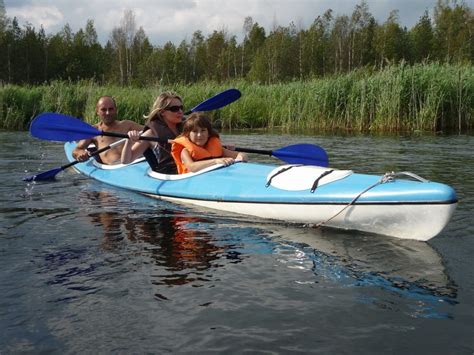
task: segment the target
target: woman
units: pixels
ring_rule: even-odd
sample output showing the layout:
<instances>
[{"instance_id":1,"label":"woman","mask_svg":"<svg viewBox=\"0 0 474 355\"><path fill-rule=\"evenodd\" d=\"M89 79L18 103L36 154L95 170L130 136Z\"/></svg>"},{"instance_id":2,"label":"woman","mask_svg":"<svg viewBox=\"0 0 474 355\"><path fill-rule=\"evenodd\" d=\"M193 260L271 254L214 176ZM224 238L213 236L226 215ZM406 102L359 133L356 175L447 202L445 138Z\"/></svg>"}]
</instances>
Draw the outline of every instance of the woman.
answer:
<instances>
[{"instance_id":1,"label":"woman","mask_svg":"<svg viewBox=\"0 0 474 355\"><path fill-rule=\"evenodd\" d=\"M144 132L141 136L154 137L171 140L177 137L182 130L183 110L182 98L173 92L164 92L158 96L153 105L151 112L146 116L144 116L147 120ZM144 156L153 170L160 173L169 174L177 174L177 169L171 154L171 144L143 140L139 140L140 135L140 131L128 131L129 138L122 149L121 162L125 164L130 163L142 155Z\"/></svg>"}]
</instances>

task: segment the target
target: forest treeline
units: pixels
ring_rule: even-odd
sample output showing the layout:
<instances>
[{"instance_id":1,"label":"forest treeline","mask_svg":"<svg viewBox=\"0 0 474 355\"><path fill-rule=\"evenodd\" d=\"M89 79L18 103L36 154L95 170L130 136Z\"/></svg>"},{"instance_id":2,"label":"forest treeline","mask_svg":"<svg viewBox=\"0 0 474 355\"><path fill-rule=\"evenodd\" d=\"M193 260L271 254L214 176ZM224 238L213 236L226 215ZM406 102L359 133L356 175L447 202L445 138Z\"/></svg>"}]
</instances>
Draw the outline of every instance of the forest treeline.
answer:
<instances>
[{"instance_id":1,"label":"forest treeline","mask_svg":"<svg viewBox=\"0 0 474 355\"><path fill-rule=\"evenodd\" d=\"M167 43L162 46L152 45L143 28L138 25L133 11L125 11L119 25L113 29L105 46L99 43L93 20L88 20L83 28L74 33L68 24L57 34L46 34L43 28L36 29L30 23L20 27L16 18L9 18L1 0L0 8L0 84L35 85L61 81L76 82L91 80L102 85L110 85L146 87L152 85L186 84L207 81L221 83L233 80L242 80L253 83L270 84L309 80L347 73L362 68L377 70L396 64L437 63L462 63L472 65L474 58L474 19L473 10L463 2L451 0L438 0L431 17L428 12L421 14L418 22L410 30L400 25L397 10L392 11L384 23L378 23L372 15L366 2L361 0L350 15L335 15L331 9L316 17L307 29L292 23L287 26L275 26L269 33L249 16L243 23L243 39L239 44L236 34L228 33L224 30L217 30L205 37L201 31L194 32L190 41L183 39L180 44Z\"/></svg>"}]
</instances>

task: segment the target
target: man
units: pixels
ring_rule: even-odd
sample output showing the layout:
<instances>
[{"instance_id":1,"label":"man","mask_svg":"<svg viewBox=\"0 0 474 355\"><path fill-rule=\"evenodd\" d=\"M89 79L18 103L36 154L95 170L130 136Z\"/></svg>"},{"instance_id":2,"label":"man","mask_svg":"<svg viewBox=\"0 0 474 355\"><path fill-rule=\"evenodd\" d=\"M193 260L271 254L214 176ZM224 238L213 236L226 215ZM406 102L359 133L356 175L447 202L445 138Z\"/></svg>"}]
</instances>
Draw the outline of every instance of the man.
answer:
<instances>
[{"instance_id":1,"label":"man","mask_svg":"<svg viewBox=\"0 0 474 355\"><path fill-rule=\"evenodd\" d=\"M107 132L113 132L126 134L131 130L142 130L143 126L129 120L117 121L117 109L115 100L109 96L104 96L99 98L96 107L96 112L101 120L95 127L100 130ZM92 142L99 149L105 147L118 140L119 138L104 136L99 136L79 141L73 152L73 157L79 161L87 161L90 157L87 148ZM118 145L99 154L101 161L105 164L119 164L123 145Z\"/></svg>"}]
</instances>

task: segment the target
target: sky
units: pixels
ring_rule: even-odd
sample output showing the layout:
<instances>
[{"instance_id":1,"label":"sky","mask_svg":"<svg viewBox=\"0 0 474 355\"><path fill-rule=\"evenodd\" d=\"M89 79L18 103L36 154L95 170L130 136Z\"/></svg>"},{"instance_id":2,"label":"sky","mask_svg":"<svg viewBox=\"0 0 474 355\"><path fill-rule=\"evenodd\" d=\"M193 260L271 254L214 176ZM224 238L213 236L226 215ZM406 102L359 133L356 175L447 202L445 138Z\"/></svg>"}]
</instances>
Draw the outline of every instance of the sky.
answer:
<instances>
[{"instance_id":1,"label":"sky","mask_svg":"<svg viewBox=\"0 0 474 355\"><path fill-rule=\"evenodd\" d=\"M228 34L237 36L238 43L242 40L244 19L249 16L266 30L267 36L275 25L287 26L292 22L299 28L308 28L317 16L322 15L327 9L333 9L333 15L351 15L359 0L153 0L3 0L6 10L6 15L11 18L17 17L21 26L30 23L38 30L42 24L47 34L56 34L68 23L74 33L85 28L88 19L92 19L101 44L105 44L114 28L119 27L125 11L130 10L134 12L137 29L142 26L152 45L162 45L169 41L178 44L183 40L191 41L194 31L201 30L205 36L215 31L225 30ZM399 10L399 20L401 25L410 28L415 25L426 9L431 16L437 0L366 0L371 13L379 23L385 22L390 12L395 9ZM469 7L474 9L474 0L463 0Z\"/></svg>"}]
</instances>

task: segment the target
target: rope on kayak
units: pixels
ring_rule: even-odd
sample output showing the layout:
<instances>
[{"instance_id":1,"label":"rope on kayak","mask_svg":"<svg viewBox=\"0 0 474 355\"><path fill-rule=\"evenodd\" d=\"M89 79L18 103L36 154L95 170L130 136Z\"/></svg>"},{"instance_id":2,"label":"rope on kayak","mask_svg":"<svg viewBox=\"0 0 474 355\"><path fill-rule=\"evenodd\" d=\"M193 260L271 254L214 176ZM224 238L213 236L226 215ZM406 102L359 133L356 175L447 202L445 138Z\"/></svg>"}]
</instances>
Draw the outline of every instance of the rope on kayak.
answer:
<instances>
[{"instance_id":1,"label":"rope on kayak","mask_svg":"<svg viewBox=\"0 0 474 355\"><path fill-rule=\"evenodd\" d=\"M424 183L429 181L413 173L409 172L401 172L397 173L392 171L393 172L388 172L383 175L380 180L375 183L364 190L360 193L347 205L334 215L328 219L324 221L317 224L316 227L317 229L327 223L336 217L352 205L365 193L375 187L384 183L390 182L394 181L397 177L405 175L413 178L420 181L420 182Z\"/></svg>"}]
</instances>

